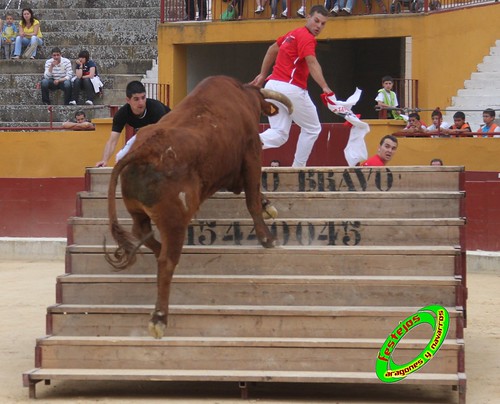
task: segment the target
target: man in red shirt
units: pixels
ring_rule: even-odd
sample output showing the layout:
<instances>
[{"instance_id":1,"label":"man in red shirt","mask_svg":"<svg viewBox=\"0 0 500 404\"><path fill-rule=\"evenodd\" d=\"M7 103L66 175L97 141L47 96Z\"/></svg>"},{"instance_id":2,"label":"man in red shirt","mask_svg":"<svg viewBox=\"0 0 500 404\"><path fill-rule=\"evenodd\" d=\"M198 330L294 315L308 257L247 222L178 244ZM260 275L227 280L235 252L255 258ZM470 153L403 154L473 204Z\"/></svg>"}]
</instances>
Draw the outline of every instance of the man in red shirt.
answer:
<instances>
[{"instance_id":1,"label":"man in red shirt","mask_svg":"<svg viewBox=\"0 0 500 404\"><path fill-rule=\"evenodd\" d=\"M391 135L386 135L381 139L378 150L377 149L377 154L373 156L360 165L362 166L385 166L392 158L398 147L398 142L397 138Z\"/></svg>"},{"instance_id":2,"label":"man in red shirt","mask_svg":"<svg viewBox=\"0 0 500 404\"><path fill-rule=\"evenodd\" d=\"M251 83L260 87L267 80L265 88L279 92L289 97L293 105L293 111L291 115L287 112L286 107L282 105L278 114L269 118L270 128L260 134L264 149L281 147L288 140L290 128L293 121L297 123L301 129L292 167L305 167L314 144L321 131L321 126L316 108L307 91L307 81L309 73L321 88L324 93L331 95L332 91L326 82L320 65L316 57L316 41L315 37L321 33L328 19L328 11L322 5L314 5L307 17L305 26L291 31L285 35L278 38L274 44L269 47L263 60L261 71ZM267 74L274 62L272 74L267 78Z\"/></svg>"}]
</instances>

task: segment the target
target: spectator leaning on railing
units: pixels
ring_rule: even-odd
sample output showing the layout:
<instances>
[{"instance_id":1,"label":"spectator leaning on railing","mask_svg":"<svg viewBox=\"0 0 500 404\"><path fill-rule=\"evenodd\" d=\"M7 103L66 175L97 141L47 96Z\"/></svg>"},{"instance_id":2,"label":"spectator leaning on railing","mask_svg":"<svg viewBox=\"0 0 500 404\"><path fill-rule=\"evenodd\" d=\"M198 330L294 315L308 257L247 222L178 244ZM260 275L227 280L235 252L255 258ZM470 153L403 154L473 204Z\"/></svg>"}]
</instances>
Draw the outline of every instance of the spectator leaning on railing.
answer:
<instances>
[{"instance_id":1,"label":"spectator leaning on railing","mask_svg":"<svg viewBox=\"0 0 500 404\"><path fill-rule=\"evenodd\" d=\"M51 105L49 91L50 90L54 91L59 89L64 91L64 101L65 105L68 105L71 99L72 86L71 79L73 75L72 66L70 60L61 56L61 51L57 46L51 50L52 57L45 62L44 78L43 78L41 83L42 101L44 105Z\"/></svg>"}]
</instances>

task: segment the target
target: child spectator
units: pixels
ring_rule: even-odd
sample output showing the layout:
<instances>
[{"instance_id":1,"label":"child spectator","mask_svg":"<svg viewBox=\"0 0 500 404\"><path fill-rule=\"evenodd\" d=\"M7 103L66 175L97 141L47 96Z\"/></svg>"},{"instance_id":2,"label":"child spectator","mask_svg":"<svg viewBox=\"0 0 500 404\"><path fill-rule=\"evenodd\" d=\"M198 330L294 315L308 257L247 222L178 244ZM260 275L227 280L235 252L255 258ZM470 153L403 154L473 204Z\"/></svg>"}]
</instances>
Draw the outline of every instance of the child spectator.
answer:
<instances>
[{"instance_id":1,"label":"child spectator","mask_svg":"<svg viewBox=\"0 0 500 404\"><path fill-rule=\"evenodd\" d=\"M453 116L454 124L449 128L448 133L454 135L467 132L471 132L471 130L470 125L466 122L465 121L465 114L461 111L457 111Z\"/></svg>"},{"instance_id":2,"label":"child spectator","mask_svg":"<svg viewBox=\"0 0 500 404\"><path fill-rule=\"evenodd\" d=\"M79 110L75 112L74 117L74 121L67 121L62 124L63 128L77 131L84 130L95 130L95 126L89 121L87 119L84 111Z\"/></svg>"},{"instance_id":3,"label":"child spectator","mask_svg":"<svg viewBox=\"0 0 500 404\"><path fill-rule=\"evenodd\" d=\"M407 126L403 129L403 131L412 133L425 132L426 128L426 127L421 121L420 115L418 113L414 112L408 115L409 119L408 120Z\"/></svg>"},{"instance_id":4,"label":"child spectator","mask_svg":"<svg viewBox=\"0 0 500 404\"><path fill-rule=\"evenodd\" d=\"M382 108L389 108L388 114L387 115L389 119L403 119L400 115L396 110L390 108L395 108L399 105L396 93L392 90L394 82L392 76L384 76L382 79L382 83L383 89L378 90L378 94L375 100L377 101L377 105Z\"/></svg>"},{"instance_id":5,"label":"child spectator","mask_svg":"<svg viewBox=\"0 0 500 404\"><path fill-rule=\"evenodd\" d=\"M444 122L443 123L442 114L439 108L438 108L433 111L431 116L432 118L433 124L430 126L426 128L427 132L438 132L438 134L447 134L450 127L450 123ZM432 137L438 137L438 135L434 136Z\"/></svg>"},{"instance_id":6,"label":"child spectator","mask_svg":"<svg viewBox=\"0 0 500 404\"><path fill-rule=\"evenodd\" d=\"M494 123L495 117L495 112L492 108L488 108L483 111L483 120L484 124L480 126L478 132L482 132L484 137L500 137L500 135L494 135L492 134L500 132L500 126Z\"/></svg>"},{"instance_id":7,"label":"child spectator","mask_svg":"<svg viewBox=\"0 0 500 404\"><path fill-rule=\"evenodd\" d=\"M85 104L89 105L93 105L96 92L99 92L99 89L102 84L98 78L97 67L94 61L90 60L90 56L88 50L81 50L76 61L76 67L75 76L73 80L72 100L68 103L71 105L76 105L79 98L80 90L83 88L85 92L86 96ZM96 79L98 82L95 87L93 83Z\"/></svg>"},{"instance_id":8,"label":"child spectator","mask_svg":"<svg viewBox=\"0 0 500 404\"><path fill-rule=\"evenodd\" d=\"M14 50L12 46L15 42L16 37L18 34L18 28L14 22L14 18L13 13L7 12L5 16L5 21L1 30L2 34L1 35L1 47L3 50L6 59L10 59L11 56Z\"/></svg>"},{"instance_id":9,"label":"child spectator","mask_svg":"<svg viewBox=\"0 0 500 404\"><path fill-rule=\"evenodd\" d=\"M385 166L392 158L397 149L398 145L398 141L396 137L392 135L385 135L381 140L376 154L360 165L363 166Z\"/></svg>"},{"instance_id":10,"label":"child spectator","mask_svg":"<svg viewBox=\"0 0 500 404\"><path fill-rule=\"evenodd\" d=\"M67 106L71 98L71 79L73 75L72 66L69 59L62 57L61 51L58 47L52 48L52 58L45 61L44 77L41 82L42 100L43 104L50 105L49 89L53 91L59 89L64 91L64 102Z\"/></svg>"},{"instance_id":11,"label":"child spectator","mask_svg":"<svg viewBox=\"0 0 500 404\"><path fill-rule=\"evenodd\" d=\"M43 36L40 28L40 24L39 20L35 19L31 8L24 8L22 11L22 18L19 27L19 34L16 38L15 43L15 47L13 59L20 59L21 54L23 46L27 46L24 56L34 60L37 52L37 47L43 45Z\"/></svg>"}]
</instances>

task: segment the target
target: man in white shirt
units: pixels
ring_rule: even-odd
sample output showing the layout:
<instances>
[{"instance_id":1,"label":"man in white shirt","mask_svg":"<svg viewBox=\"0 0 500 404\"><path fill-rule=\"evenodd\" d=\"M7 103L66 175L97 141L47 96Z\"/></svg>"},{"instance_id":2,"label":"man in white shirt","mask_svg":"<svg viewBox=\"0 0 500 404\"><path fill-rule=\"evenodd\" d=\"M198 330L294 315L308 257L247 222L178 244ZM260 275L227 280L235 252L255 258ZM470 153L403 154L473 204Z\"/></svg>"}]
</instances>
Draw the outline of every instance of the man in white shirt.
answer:
<instances>
[{"instance_id":1,"label":"man in white shirt","mask_svg":"<svg viewBox=\"0 0 500 404\"><path fill-rule=\"evenodd\" d=\"M49 90L63 90L64 94L64 104L68 106L71 99L72 89L71 79L73 75L72 65L69 59L62 57L61 51L58 47L54 47L51 52L53 57L45 62L44 77L41 82L42 100L43 104L50 105L50 101Z\"/></svg>"}]
</instances>

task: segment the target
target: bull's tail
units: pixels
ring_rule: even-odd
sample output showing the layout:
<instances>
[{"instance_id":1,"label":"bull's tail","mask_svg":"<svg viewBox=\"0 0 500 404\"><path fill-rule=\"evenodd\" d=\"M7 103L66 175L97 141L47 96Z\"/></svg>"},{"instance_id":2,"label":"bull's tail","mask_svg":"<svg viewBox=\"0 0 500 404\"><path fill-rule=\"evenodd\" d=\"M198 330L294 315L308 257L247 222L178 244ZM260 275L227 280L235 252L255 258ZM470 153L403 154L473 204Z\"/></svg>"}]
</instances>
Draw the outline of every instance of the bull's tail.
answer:
<instances>
[{"instance_id":1,"label":"bull's tail","mask_svg":"<svg viewBox=\"0 0 500 404\"><path fill-rule=\"evenodd\" d=\"M119 176L124 167L133 159L130 152L114 166L112 171L108 191L108 211L110 230L118 246L113 255L110 255L106 249L106 239L103 244L106 261L116 269L120 270L124 269L133 264L136 260L136 254L143 242L143 240L138 241L132 234L124 229L118 222L116 207L116 199L115 195Z\"/></svg>"}]
</instances>

